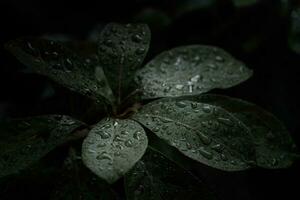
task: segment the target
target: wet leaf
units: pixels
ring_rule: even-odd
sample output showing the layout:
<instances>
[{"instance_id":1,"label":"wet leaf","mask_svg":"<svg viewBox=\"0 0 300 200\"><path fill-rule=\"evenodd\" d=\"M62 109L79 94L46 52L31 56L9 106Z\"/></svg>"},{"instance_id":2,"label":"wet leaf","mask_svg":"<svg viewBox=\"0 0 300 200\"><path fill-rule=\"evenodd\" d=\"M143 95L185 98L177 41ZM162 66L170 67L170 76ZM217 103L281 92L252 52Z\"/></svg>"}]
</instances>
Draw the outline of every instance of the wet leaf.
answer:
<instances>
[{"instance_id":1,"label":"wet leaf","mask_svg":"<svg viewBox=\"0 0 300 200\"><path fill-rule=\"evenodd\" d=\"M82 147L82 157L83 161L88 168L97 175L111 184L121 177L141 158L145 151L148 143L146 135L143 128L139 124L132 120L127 119L125 120L113 119L107 118L107 119L100 121L90 132L88 136L84 141Z\"/></svg>"},{"instance_id":2,"label":"wet leaf","mask_svg":"<svg viewBox=\"0 0 300 200\"><path fill-rule=\"evenodd\" d=\"M211 193L206 187L203 183L199 182L199 180L189 172L175 164L175 163L169 160L161 154L155 151L148 149L147 152L139 162L135 165L133 169L128 172L125 177L125 185L126 195L128 200L175 200L179 200L183 199L190 200L198 199L209 200L215 199Z\"/></svg>"},{"instance_id":3,"label":"wet leaf","mask_svg":"<svg viewBox=\"0 0 300 200\"><path fill-rule=\"evenodd\" d=\"M186 156L209 166L219 169L229 171L234 171L243 170L251 167L253 160L255 160L255 154L254 149L248 128L232 115L223 109L215 106L187 100L167 98L152 102L144 106L133 118L145 126L153 132L159 137L176 148Z\"/></svg>"},{"instance_id":4,"label":"wet leaf","mask_svg":"<svg viewBox=\"0 0 300 200\"><path fill-rule=\"evenodd\" d=\"M101 101L105 98L112 103L114 98L103 71L100 65L92 59L84 59L75 54L75 53L61 44L61 43L44 39L34 39L29 38L25 39L17 39L6 44L6 48L25 65L31 68L34 72L48 77L58 83L74 91L96 99L97 101Z\"/></svg>"},{"instance_id":5,"label":"wet leaf","mask_svg":"<svg viewBox=\"0 0 300 200\"><path fill-rule=\"evenodd\" d=\"M83 126L83 123L66 116L56 115L51 115L49 116L39 116L30 118L7 121L0 122L0 131L2 136L0 144L0 177L6 176L18 172L18 171L28 167L43 157L48 153L58 146L72 139L72 134L74 130Z\"/></svg>"},{"instance_id":6,"label":"wet leaf","mask_svg":"<svg viewBox=\"0 0 300 200\"><path fill-rule=\"evenodd\" d=\"M291 12L290 21L289 42L288 40L290 48L297 53L300 54L300 8L296 8Z\"/></svg>"},{"instance_id":7,"label":"wet leaf","mask_svg":"<svg viewBox=\"0 0 300 200\"><path fill-rule=\"evenodd\" d=\"M249 128L254 139L255 146L256 152L256 161L258 166L266 168L284 168L290 166L296 158L295 153L296 147L288 131L281 121L276 118L275 116L252 103L247 102L242 100L225 96L217 95L202 95L198 97L195 97L194 100L198 100L200 102L209 104L219 106L223 108L231 113L240 120Z\"/></svg>"},{"instance_id":8,"label":"wet leaf","mask_svg":"<svg viewBox=\"0 0 300 200\"><path fill-rule=\"evenodd\" d=\"M254 4L258 3L258 0L233 0L233 4L237 7L241 7L254 5Z\"/></svg>"},{"instance_id":9,"label":"wet leaf","mask_svg":"<svg viewBox=\"0 0 300 200\"><path fill-rule=\"evenodd\" d=\"M143 91L143 95L144 99L162 97L171 97L198 94L203 93L216 88L228 88L236 85L248 79L252 75L252 71L243 64L221 49L216 47L199 45L188 46L178 47L162 53L151 61L137 73L136 81Z\"/></svg>"},{"instance_id":10,"label":"wet leaf","mask_svg":"<svg viewBox=\"0 0 300 200\"><path fill-rule=\"evenodd\" d=\"M139 68L143 61L145 57L149 47L150 39L150 31L147 25L143 24L128 24L126 25L114 23L110 23L104 28L100 34L99 39L99 43L98 53L101 64L115 94L122 100L125 96L127 92L128 95L131 86L135 72Z\"/></svg>"}]
</instances>

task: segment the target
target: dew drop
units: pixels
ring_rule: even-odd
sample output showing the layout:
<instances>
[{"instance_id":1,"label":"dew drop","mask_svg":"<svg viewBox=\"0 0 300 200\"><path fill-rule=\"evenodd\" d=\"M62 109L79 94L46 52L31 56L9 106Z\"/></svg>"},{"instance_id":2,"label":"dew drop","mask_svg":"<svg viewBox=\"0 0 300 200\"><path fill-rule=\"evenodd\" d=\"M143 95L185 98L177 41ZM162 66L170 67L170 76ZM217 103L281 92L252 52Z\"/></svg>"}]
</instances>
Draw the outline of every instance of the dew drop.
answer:
<instances>
[{"instance_id":1,"label":"dew drop","mask_svg":"<svg viewBox=\"0 0 300 200\"><path fill-rule=\"evenodd\" d=\"M215 60L220 62L224 62L224 58L220 56L216 56L215 59Z\"/></svg>"},{"instance_id":2,"label":"dew drop","mask_svg":"<svg viewBox=\"0 0 300 200\"><path fill-rule=\"evenodd\" d=\"M97 145L98 148L102 148L106 146L106 144L105 143L101 143Z\"/></svg>"},{"instance_id":3,"label":"dew drop","mask_svg":"<svg viewBox=\"0 0 300 200\"><path fill-rule=\"evenodd\" d=\"M191 105L191 106L193 109L197 109L197 105L198 106L196 102L192 102Z\"/></svg>"},{"instance_id":4,"label":"dew drop","mask_svg":"<svg viewBox=\"0 0 300 200\"><path fill-rule=\"evenodd\" d=\"M132 147L133 146L133 142L129 139L130 140L125 141L125 146L128 147Z\"/></svg>"},{"instance_id":5,"label":"dew drop","mask_svg":"<svg viewBox=\"0 0 300 200\"><path fill-rule=\"evenodd\" d=\"M210 113L212 111L211 106L207 105L204 105L202 108L203 112L208 113Z\"/></svg>"},{"instance_id":6,"label":"dew drop","mask_svg":"<svg viewBox=\"0 0 300 200\"><path fill-rule=\"evenodd\" d=\"M200 147L199 149L199 153L204 157L207 159L209 159L209 160L213 158L213 154L205 149L206 148Z\"/></svg>"},{"instance_id":7,"label":"dew drop","mask_svg":"<svg viewBox=\"0 0 300 200\"><path fill-rule=\"evenodd\" d=\"M182 90L184 86L185 85L179 84L178 84L174 87L178 90Z\"/></svg>"},{"instance_id":8,"label":"dew drop","mask_svg":"<svg viewBox=\"0 0 300 200\"><path fill-rule=\"evenodd\" d=\"M136 34L132 36L132 41L137 42L138 43L142 41L142 37L140 35Z\"/></svg>"},{"instance_id":9,"label":"dew drop","mask_svg":"<svg viewBox=\"0 0 300 200\"><path fill-rule=\"evenodd\" d=\"M95 158L98 160L106 160L104 159L109 160L110 160L111 162L112 158L107 152L103 152Z\"/></svg>"},{"instance_id":10,"label":"dew drop","mask_svg":"<svg viewBox=\"0 0 300 200\"><path fill-rule=\"evenodd\" d=\"M222 153L221 155L220 153L220 156L223 161L227 161L228 159L226 155Z\"/></svg>"},{"instance_id":11,"label":"dew drop","mask_svg":"<svg viewBox=\"0 0 300 200\"><path fill-rule=\"evenodd\" d=\"M99 134L102 139L107 139L111 137L110 133L109 133L105 131L100 131Z\"/></svg>"},{"instance_id":12,"label":"dew drop","mask_svg":"<svg viewBox=\"0 0 300 200\"><path fill-rule=\"evenodd\" d=\"M157 126L152 129L154 131L152 132L157 132L161 129Z\"/></svg>"},{"instance_id":13,"label":"dew drop","mask_svg":"<svg viewBox=\"0 0 300 200\"><path fill-rule=\"evenodd\" d=\"M206 135L200 132L198 132L198 135L203 144L208 145L211 143L211 139Z\"/></svg>"},{"instance_id":14,"label":"dew drop","mask_svg":"<svg viewBox=\"0 0 300 200\"><path fill-rule=\"evenodd\" d=\"M194 82L195 83L199 81L200 77L200 75L197 75L195 76L190 79L192 81L190 82Z\"/></svg>"},{"instance_id":15,"label":"dew drop","mask_svg":"<svg viewBox=\"0 0 300 200\"><path fill-rule=\"evenodd\" d=\"M175 105L181 108L183 108L187 106L188 105L184 102L182 101L178 101L174 104L177 104Z\"/></svg>"},{"instance_id":16,"label":"dew drop","mask_svg":"<svg viewBox=\"0 0 300 200\"><path fill-rule=\"evenodd\" d=\"M133 134L133 138L137 140L140 140L140 135L143 134L139 131L137 131Z\"/></svg>"},{"instance_id":17,"label":"dew drop","mask_svg":"<svg viewBox=\"0 0 300 200\"><path fill-rule=\"evenodd\" d=\"M223 150L223 148L221 144L216 144L210 147L217 152L221 153Z\"/></svg>"},{"instance_id":18,"label":"dew drop","mask_svg":"<svg viewBox=\"0 0 300 200\"><path fill-rule=\"evenodd\" d=\"M122 136L123 134L125 136L129 134L129 132L125 130L123 130L120 132Z\"/></svg>"},{"instance_id":19,"label":"dew drop","mask_svg":"<svg viewBox=\"0 0 300 200\"><path fill-rule=\"evenodd\" d=\"M140 55L144 53L145 51L145 49L143 48L139 48L136 50L136 54Z\"/></svg>"},{"instance_id":20,"label":"dew drop","mask_svg":"<svg viewBox=\"0 0 300 200\"><path fill-rule=\"evenodd\" d=\"M218 120L219 121L224 124L231 127L234 125L233 121L231 119L222 117L219 117Z\"/></svg>"},{"instance_id":21,"label":"dew drop","mask_svg":"<svg viewBox=\"0 0 300 200\"><path fill-rule=\"evenodd\" d=\"M102 126L102 129L107 129L111 128L111 124L104 124L106 125Z\"/></svg>"}]
</instances>

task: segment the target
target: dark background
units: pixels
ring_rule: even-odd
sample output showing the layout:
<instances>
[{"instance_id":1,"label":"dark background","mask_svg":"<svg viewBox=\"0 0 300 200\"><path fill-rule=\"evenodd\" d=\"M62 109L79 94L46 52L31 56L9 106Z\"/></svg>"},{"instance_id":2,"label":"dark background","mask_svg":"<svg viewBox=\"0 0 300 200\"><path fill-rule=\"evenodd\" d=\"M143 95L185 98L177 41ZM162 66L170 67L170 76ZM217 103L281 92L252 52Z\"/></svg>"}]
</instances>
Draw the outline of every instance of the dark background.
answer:
<instances>
[{"instance_id":1,"label":"dark background","mask_svg":"<svg viewBox=\"0 0 300 200\"><path fill-rule=\"evenodd\" d=\"M298 82L299 78L300 56L292 51L287 44L290 24L289 18L291 10L298 3L281 0L262 1L252 6L237 8L229 0L217 1L215 5L201 6L197 7L197 2L210 2L208 1L168 1L164 0L96 1L75 1L71 2L31 0L27 1L15 0L1 0L0 7L0 118L27 116L36 114L61 113L68 114L69 110L65 108L67 91L63 89L52 85L49 81L42 77L21 72L22 66L17 60L3 49L3 43L21 36L35 36L57 34L65 34L77 40L83 40L94 35L89 34L96 26L101 27L110 22L143 22L148 23L152 31L152 41L149 54L146 61L161 51L180 45L195 44L206 44L219 46L247 64L254 72L254 76L245 83L225 91L214 91L244 99L255 103L273 113L284 122L298 146L300 146L299 125L299 86ZM289 169L268 171L261 169L256 169L245 173L217 174L209 180L222 199L296 199L300 196L298 190L300 174L298 161ZM185 9L184 3L193 2L191 9Z\"/></svg>"}]
</instances>

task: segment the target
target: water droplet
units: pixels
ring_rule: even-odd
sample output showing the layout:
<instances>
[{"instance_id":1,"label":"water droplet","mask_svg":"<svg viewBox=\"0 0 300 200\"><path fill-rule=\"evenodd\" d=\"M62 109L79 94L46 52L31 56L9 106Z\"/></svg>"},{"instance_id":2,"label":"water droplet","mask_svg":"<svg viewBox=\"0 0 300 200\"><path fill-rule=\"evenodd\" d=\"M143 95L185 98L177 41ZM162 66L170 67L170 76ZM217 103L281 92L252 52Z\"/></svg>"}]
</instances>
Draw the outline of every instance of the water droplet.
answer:
<instances>
[{"instance_id":1,"label":"water droplet","mask_svg":"<svg viewBox=\"0 0 300 200\"><path fill-rule=\"evenodd\" d=\"M145 49L143 48L139 48L136 50L136 54L140 55L144 53L145 51Z\"/></svg>"},{"instance_id":2,"label":"water droplet","mask_svg":"<svg viewBox=\"0 0 300 200\"><path fill-rule=\"evenodd\" d=\"M111 137L110 133L109 133L105 131L100 131L99 134L102 139L107 139Z\"/></svg>"},{"instance_id":3,"label":"water droplet","mask_svg":"<svg viewBox=\"0 0 300 200\"><path fill-rule=\"evenodd\" d=\"M153 128L152 130L153 132L157 132L161 129L157 126Z\"/></svg>"},{"instance_id":4,"label":"water droplet","mask_svg":"<svg viewBox=\"0 0 300 200\"><path fill-rule=\"evenodd\" d=\"M116 135L113 141L116 142L122 142L124 140L118 135Z\"/></svg>"},{"instance_id":5,"label":"water droplet","mask_svg":"<svg viewBox=\"0 0 300 200\"><path fill-rule=\"evenodd\" d=\"M220 56L216 56L215 59L215 60L220 62L224 62L225 59L224 58Z\"/></svg>"},{"instance_id":6,"label":"water droplet","mask_svg":"<svg viewBox=\"0 0 300 200\"><path fill-rule=\"evenodd\" d=\"M137 131L133 134L133 138L137 140L140 140L140 135L143 134L139 131Z\"/></svg>"},{"instance_id":7,"label":"water droplet","mask_svg":"<svg viewBox=\"0 0 300 200\"><path fill-rule=\"evenodd\" d=\"M108 46L112 46L113 45L113 41L109 39L107 40L106 41L105 39L104 44Z\"/></svg>"},{"instance_id":8,"label":"water droplet","mask_svg":"<svg viewBox=\"0 0 300 200\"><path fill-rule=\"evenodd\" d=\"M104 127L103 125L101 129L109 129L111 126L111 124L105 124Z\"/></svg>"},{"instance_id":9,"label":"water droplet","mask_svg":"<svg viewBox=\"0 0 300 200\"><path fill-rule=\"evenodd\" d=\"M125 146L128 147L132 147L133 146L133 142L129 139L130 140L125 141Z\"/></svg>"},{"instance_id":10,"label":"water droplet","mask_svg":"<svg viewBox=\"0 0 300 200\"><path fill-rule=\"evenodd\" d=\"M221 144L216 144L211 147L211 148L217 152L221 153L223 150L223 148Z\"/></svg>"},{"instance_id":11,"label":"water droplet","mask_svg":"<svg viewBox=\"0 0 300 200\"><path fill-rule=\"evenodd\" d=\"M107 152L103 152L95 158L98 160L102 160L106 159L111 161L112 159L112 158Z\"/></svg>"},{"instance_id":12,"label":"water droplet","mask_svg":"<svg viewBox=\"0 0 300 200\"><path fill-rule=\"evenodd\" d=\"M209 113L213 110L212 109L210 105L204 105L202 108L203 112L208 113Z\"/></svg>"},{"instance_id":13,"label":"water droplet","mask_svg":"<svg viewBox=\"0 0 300 200\"><path fill-rule=\"evenodd\" d=\"M142 41L142 37L140 35L136 34L132 36L132 39L133 41L138 43Z\"/></svg>"},{"instance_id":14,"label":"water droplet","mask_svg":"<svg viewBox=\"0 0 300 200\"><path fill-rule=\"evenodd\" d=\"M203 144L208 145L212 142L211 141L210 137L209 137L201 132L198 132L198 135Z\"/></svg>"},{"instance_id":15,"label":"water droplet","mask_svg":"<svg viewBox=\"0 0 300 200\"><path fill-rule=\"evenodd\" d=\"M123 134L125 136L129 134L129 132L125 130L123 130L120 132L122 136Z\"/></svg>"},{"instance_id":16,"label":"water droplet","mask_svg":"<svg viewBox=\"0 0 300 200\"><path fill-rule=\"evenodd\" d=\"M188 105L184 102L182 101L178 101L174 104L177 104L175 105L181 108L183 108L187 106Z\"/></svg>"},{"instance_id":17,"label":"water droplet","mask_svg":"<svg viewBox=\"0 0 300 200\"><path fill-rule=\"evenodd\" d=\"M227 161L228 159L226 155L222 153L221 155L220 153L220 156L223 161Z\"/></svg>"},{"instance_id":18,"label":"water droplet","mask_svg":"<svg viewBox=\"0 0 300 200\"><path fill-rule=\"evenodd\" d=\"M184 85L180 84L177 84L175 87L176 89L181 90L183 89Z\"/></svg>"},{"instance_id":19,"label":"water droplet","mask_svg":"<svg viewBox=\"0 0 300 200\"><path fill-rule=\"evenodd\" d=\"M166 118L162 117L161 119L160 117L161 122L165 123L169 123L173 121L173 120Z\"/></svg>"},{"instance_id":20,"label":"water droplet","mask_svg":"<svg viewBox=\"0 0 300 200\"><path fill-rule=\"evenodd\" d=\"M193 82L189 81L188 81L187 85L188 83L189 93L191 93L193 92Z\"/></svg>"},{"instance_id":21,"label":"water droplet","mask_svg":"<svg viewBox=\"0 0 300 200\"><path fill-rule=\"evenodd\" d=\"M200 77L200 75L197 75L195 76L190 79L192 81L190 82L194 82L195 83L199 81Z\"/></svg>"},{"instance_id":22,"label":"water droplet","mask_svg":"<svg viewBox=\"0 0 300 200\"><path fill-rule=\"evenodd\" d=\"M272 166L274 166L278 165L278 160L275 158L273 158L271 162Z\"/></svg>"},{"instance_id":23,"label":"water droplet","mask_svg":"<svg viewBox=\"0 0 300 200\"><path fill-rule=\"evenodd\" d=\"M118 126L118 122L116 120L113 125L114 127Z\"/></svg>"},{"instance_id":24,"label":"water droplet","mask_svg":"<svg viewBox=\"0 0 300 200\"><path fill-rule=\"evenodd\" d=\"M198 150L201 155L207 159L209 159L209 160L213 158L213 154L205 149L206 148L200 147Z\"/></svg>"},{"instance_id":25,"label":"water droplet","mask_svg":"<svg viewBox=\"0 0 300 200\"><path fill-rule=\"evenodd\" d=\"M186 147L188 150L192 149L192 147L191 143L186 143Z\"/></svg>"},{"instance_id":26,"label":"water droplet","mask_svg":"<svg viewBox=\"0 0 300 200\"><path fill-rule=\"evenodd\" d=\"M219 116L218 121L219 121L224 124L231 127L235 125L234 124L232 120L228 118L220 117Z\"/></svg>"},{"instance_id":27,"label":"water droplet","mask_svg":"<svg viewBox=\"0 0 300 200\"><path fill-rule=\"evenodd\" d=\"M101 143L97 145L98 148L102 148L106 146L106 144L105 143ZM91 142L92 142L92 141L91 140Z\"/></svg>"},{"instance_id":28,"label":"water droplet","mask_svg":"<svg viewBox=\"0 0 300 200\"><path fill-rule=\"evenodd\" d=\"M198 105L197 104L196 102L192 102L191 105L192 108L195 109L196 109Z\"/></svg>"}]
</instances>

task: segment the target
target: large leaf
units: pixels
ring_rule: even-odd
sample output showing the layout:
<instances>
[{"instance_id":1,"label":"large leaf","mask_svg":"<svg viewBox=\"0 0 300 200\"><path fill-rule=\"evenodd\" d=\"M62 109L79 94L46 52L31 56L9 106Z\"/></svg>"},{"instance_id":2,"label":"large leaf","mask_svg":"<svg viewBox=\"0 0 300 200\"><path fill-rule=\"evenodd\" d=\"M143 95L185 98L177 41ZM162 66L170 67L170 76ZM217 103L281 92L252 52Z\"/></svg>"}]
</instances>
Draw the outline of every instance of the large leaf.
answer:
<instances>
[{"instance_id":1,"label":"large leaf","mask_svg":"<svg viewBox=\"0 0 300 200\"><path fill-rule=\"evenodd\" d=\"M126 25L114 23L110 23L104 28L100 34L99 39L99 46L98 53L100 61L103 66L104 71L114 92L119 99L123 99L132 88L129 89L131 86L136 69L140 66L144 59L148 50L151 36L150 31L147 25L143 24L128 24Z\"/></svg>"},{"instance_id":2,"label":"large leaf","mask_svg":"<svg viewBox=\"0 0 300 200\"><path fill-rule=\"evenodd\" d=\"M290 166L293 162L295 158L295 149L296 147L287 129L275 116L259 107L254 104L239 99L218 95L201 95L192 99L194 100L213 105L220 106L226 110L230 112L237 118L243 122L250 130L254 140L256 152L256 157L257 165L262 167L269 168L282 168Z\"/></svg>"},{"instance_id":3,"label":"large leaf","mask_svg":"<svg viewBox=\"0 0 300 200\"><path fill-rule=\"evenodd\" d=\"M75 54L75 53L58 42L42 39L36 39L28 38L26 39L18 39L10 42L6 45L7 49L25 65L31 68L34 72L48 77L62 85L74 91L95 98L98 102L105 98L112 103L114 98L103 71L97 62L91 62L91 59L84 59Z\"/></svg>"},{"instance_id":4,"label":"large leaf","mask_svg":"<svg viewBox=\"0 0 300 200\"><path fill-rule=\"evenodd\" d=\"M0 131L2 136L0 143L0 177L1 177L15 173L29 166L40 159L56 147L72 139L74 130L83 126L83 123L66 116L56 115L51 115L49 116L40 116L29 118L10 121L6 121L0 122ZM7 136L9 136L7 140Z\"/></svg>"},{"instance_id":5,"label":"large leaf","mask_svg":"<svg viewBox=\"0 0 300 200\"><path fill-rule=\"evenodd\" d=\"M288 40L290 48L297 53L300 54L300 8L295 8L291 13L290 20L289 42Z\"/></svg>"},{"instance_id":6,"label":"large leaf","mask_svg":"<svg viewBox=\"0 0 300 200\"><path fill-rule=\"evenodd\" d=\"M107 118L107 119L100 121L90 132L88 136L84 141L82 147L82 157L83 161L88 168L97 175L110 183L112 183L124 175L128 170L132 168L137 161L141 158L145 151L148 143L148 140L143 128L136 122L128 119L124 120L114 119Z\"/></svg>"},{"instance_id":7,"label":"large leaf","mask_svg":"<svg viewBox=\"0 0 300 200\"><path fill-rule=\"evenodd\" d=\"M125 183L126 195L128 200L179 200L183 199L190 200L199 199L208 200L215 199L209 190L205 186L204 184L199 182L191 173L180 167L159 153L155 151L148 149L147 152L139 162L135 165L133 169L128 172L125 177Z\"/></svg>"},{"instance_id":8,"label":"large leaf","mask_svg":"<svg viewBox=\"0 0 300 200\"><path fill-rule=\"evenodd\" d=\"M228 171L232 171L243 170L249 168L255 158L255 153L249 131L245 125L244 125L232 115L223 109L212 105L187 100L173 99L168 99L157 100L144 106L133 118L144 125L158 136L170 144L175 147L185 155L197 161L212 167Z\"/></svg>"},{"instance_id":9,"label":"large leaf","mask_svg":"<svg viewBox=\"0 0 300 200\"><path fill-rule=\"evenodd\" d=\"M144 98L169 97L198 94L203 93L216 88L228 88L236 85L246 80L252 75L252 71L248 69L245 65L237 60L220 48L210 46L196 45L179 47L178 47L162 53L151 61L142 69L137 74L136 81L142 88Z\"/></svg>"}]
</instances>

